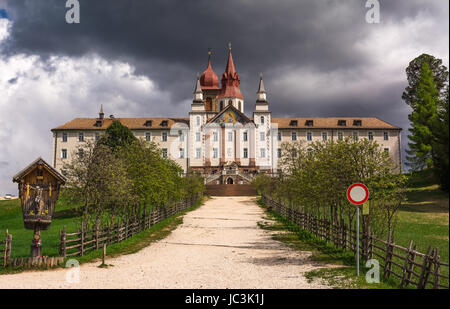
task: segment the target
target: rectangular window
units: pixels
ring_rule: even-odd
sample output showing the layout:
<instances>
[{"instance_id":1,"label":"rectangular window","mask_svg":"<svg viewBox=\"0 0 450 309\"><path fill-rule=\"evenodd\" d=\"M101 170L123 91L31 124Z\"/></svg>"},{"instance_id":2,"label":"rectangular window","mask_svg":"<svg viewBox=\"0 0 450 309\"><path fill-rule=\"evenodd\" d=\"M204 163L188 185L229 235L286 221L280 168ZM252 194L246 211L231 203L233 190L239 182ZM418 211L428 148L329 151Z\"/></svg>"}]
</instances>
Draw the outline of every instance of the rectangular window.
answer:
<instances>
[{"instance_id":1,"label":"rectangular window","mask_svg":"<svg viewBox=\"0 0 450 309\"><path fill-rule=\"evenodd\" d=\"M338 132L338 140L342 141L343 139L343 133L342 132Z\"/></svg>"},{"instance_id":2,"label":"rectangular window","mask_svg":"<svg viewBox=\"0 0 450 309\"><path fill-rule=\"evenodd\" d=\"M358 132L353 132L353 139L354 141L358 141Z\"/></svg>"},{"instance_id":3,"label":"rectangular window","mask_svg":"<svg viewBox=\"0 0 450 309\"><path fill-rule=\"evenodd\" d=\"M63 159L67 159L67 149L62 149L61 154L61 158Z\"/></svg>"},{"instance_id":4,"label":"rectangular window","mask_svg":"<svg viewBox=\"0 0 450 309\"><path fill-rule=\"evenodd\" d=\"M248 133L249 132L245 131L243 133L243 141L247 141L248 139Z\"/></svg>"},{"instance_id":5,"label":"rectangular window","mask_svg":"<svg viewBox=\"0 0 450 309\"><path fill-rule=\"evenodd\" d=\"M389 153L389 148L384 148L384 152L387 153Z\"/></svg>"},{"instance_id":6,"label":"rectangular window","mask_svg":"<svg viewBox=\"0 0 450 309\"><path fill-rule=\"evenodd\" d=\"M265 141L265 133L264 132L260 132L260 141Z\"/></svg>"},{"instance_id":7,"label":"rectangular window","mask_svg":"<svg viewBox=\"0 0 450 309\"><path fill-rule=\"evenodd\" d=\"M249 149L245 148L243 150L243 158L248 158L248 150Z\"/></svg>"},{"instance_id":8,"label":"rectangular window","mask_svg":"<svg viewBox=\"0 0 450 309\"><path fill-rule=\"evenodd\" d=\"M282 135L280 131L279 133L278 131L277 136L278 141L281 141L282 139Z\"/></svg>"},{"instance_id":9,"label":"rectangular window","mask_svg":"<svg viewBox=\"0 0 450 309\"><path fill-rule=\"evenodd\" d=\"M162 135L162 141L165 142L167 141L167 132L163 132Z\"/></svg>"},{"instance_id":10,"label":"rectangular window","mask_svg":"<svg viewBox=\"0 0 450 309\"><path fill-rule=\"evenodd\" d=\"M213 141L218 141L218 133L217 132L213 132Z\"/></svg>"},{"instance_id":11,"label":"rectangular window","mask_svg":"<svg viewBox=\"0 0 450 309\"><path fill-rule=\"evenodd\" d=\"M98 141L100 138L100 133L96 132L95 135L95 141Z\"/></svg>"},{"instance_id":12,"label":"rectangular window","mask_svg":"<svg viewBox=\"0 0 450 309\"><path fill-rule=\"evenodd\" d=\"M277 151L277 157L280 158L281 158L282 152L281 148L278 148Z\"/></svg>"},{"instance_id":13,"label":"rectangular window","mask_svg":"<svg viewBox=\"0 0 450 309\"><path fill-rule=\"evenodd\" d=\"M296 132L292 132L291 135L291 137L292 141L296 141L297 139L297 133Z\"/></svg>"},{"instance_id":14,"label":"rectangular window","mask_svg":"<svg viewBox=\"0 0 450 309\"><path fill-rule=\"evenodd\" d=\"M232 141L233 139L233 133L232 132L228 132L228 141Z\"/></svg>"},{"instance_id":15,"label":"rectangular window","mask_svg":"<svg viewBox=\"0 0 450 309\"><path fill-rule=\"evenodd\" d=\"M163 148L162 150L162 154L163 158L167 158L168 154L167 148Z\"/></svg>"},{"instance_id":16,"label":"rectangular window","mask_svg":"<svg viewBox=\"0 0 450 309\"><path fill-rule=\"evenodd\" d=\"M373 140L373 132L368 132L368 138L369 140Z\"/></svg>"},{"instance_id":17,"label":"rectangular window","mask_svg":"<svg viewBox=\"0 0 450 309\"><path fill-rule=\"evenodd\" d=\"M179 151L179 158L184 158L184 148L180 148Z\"/></svg>"},{"instance_id":18,"label":"rectangular window","mask_svg":"<svg viewBox=\"0 0 450 309\"><path fill-rule=\"evenodd\" d=\"M261 158L265 158L265 148L260 148L260 156Z\"/></svg>"},{"instance_id":19,"label":"rectangular window","mask_svg":"<svg viewBox=\"0 0 450 309\"><path fill-rule=\"evenodd\" d=\"M213 158L218 158L218 149L217 148L213 148Z\"/></svg>"},{"instance_id":20,"label":"rectangular window","mask_svg":"<svg viewBox=\"0 0 450 309\"><path fill-rule=\"evenodd\" d=\"M322 132L322 137L323 141L327 141L327 132Z\"/></svg>"},{"instance_id":21,"label":"rectangular window","mask_svg":"<svg viewBox=\"0 0 450 309\"><path fill-rule=\"evenodd\" d=\"M67 142L67 133L62 133L62 142Z\"/></svg>"},{"instance_id":22,"label":"rectangular window","mask_svg":"<svg viewBox=\"0 0 450 309\"><path fill-rule=\"evenodd\" d=\"M389 140L389 133L388 132L384 132L384 140L387 140L385 141Z\"/></svg>"},{"instance_id":23,"label":"rectangular window","mask_svg":"<svg viewBox=\"0 0 450 309\"><path fill-rule=\"evenodd\" d=\"M201 138L200 132L196 132L196 141L200 141L200 137Z\"/></svg>"},{"instance_id":24,"label":"rectangular window","mask_svg":"<svg viewBox=\"0 0 450 309\"><path fill-rule=\"evenodd\" d=\"M196 158L200 158L201 156L201 148L196 148Z\"/></svg>"},{"instance_id":25,"label":"rectangular window","mask_svg":"<svg viewBox=\"0 0 450 309\"><path fill-rule=\"evenodd\" d=\"M84 140L84 132L79 132L79 142L83 142Z\"/></svg>"},{"instance_id":26,"label":"rectangular window","mask_svg":"<svg viewBox=\"0 0 450 309\"><path fill-rule=\"evenodd\" d=\"M307 141L312 141L312 132L307 132Z\"/></svg>"},{"instance_id":27,"label":"rectangular window","mask_svg":"<svg viewBox=\"0 0 450 309\"><path fill-rule=\"evenodd\" d=\"M151 132L146 132L146 141L150 141L151 139Z\"/></svg>"}]
</instances>

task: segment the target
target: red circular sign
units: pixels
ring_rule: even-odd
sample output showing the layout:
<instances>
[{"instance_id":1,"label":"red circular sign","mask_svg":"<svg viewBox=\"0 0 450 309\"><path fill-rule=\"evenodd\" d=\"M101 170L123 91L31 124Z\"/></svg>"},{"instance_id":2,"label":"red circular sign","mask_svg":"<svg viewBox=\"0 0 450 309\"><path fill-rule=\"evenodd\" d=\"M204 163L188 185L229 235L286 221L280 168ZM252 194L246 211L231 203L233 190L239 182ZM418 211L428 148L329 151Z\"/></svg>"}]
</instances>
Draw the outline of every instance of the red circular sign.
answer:
<instances>
[{"instance_id":1,"label":"red circular sign","mask_svg":"<svg viewBox=\"0 0 450 309\"><path fill-rule=\"evenodd\" d=\"M359 205L363 204L368 200L369 196L369 191L367 187L363 184L359 183L355 183L350 186L347 190L347 197L348 199L352 204Z\"/></svg>"}]
</instances>

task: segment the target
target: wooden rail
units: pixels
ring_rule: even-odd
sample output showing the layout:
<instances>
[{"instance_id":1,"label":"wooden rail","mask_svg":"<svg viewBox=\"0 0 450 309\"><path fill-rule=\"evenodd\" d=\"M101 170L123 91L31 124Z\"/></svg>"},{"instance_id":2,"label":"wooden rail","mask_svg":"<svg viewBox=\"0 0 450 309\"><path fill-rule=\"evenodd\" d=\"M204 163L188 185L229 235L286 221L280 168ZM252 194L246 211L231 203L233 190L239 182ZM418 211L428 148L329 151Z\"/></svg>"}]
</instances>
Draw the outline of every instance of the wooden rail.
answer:
<instances>
[{"instance_id":1,"label":"wooden rail","mask_svg":"<svg viewBox=\"0 0 450 309\"><path fill-rule=\"evenodd\" d=\"M422 253L417 250L417 245L414 245L412 239L407 248L395 244L394 239L389 236L387 240L383 240L376 237L371 233L369 228L360 232L360 255L366 261L375 257L380 262L380 266L383 270L383 276L388 279L391 275L398 278L402 287L406 287L411 284L415 286L419 289L432 288L436 289L443 288L449 289L448 283L449 279L448 275L442 274L442 268L448 274L449 263L440 262L439 250L429 245L427 253ZM353 251L356 255L356 231L350 226L342 221L337 223L326 219L319 219L312 214L295 209L274 200L262 194L262 199L270 209L276 212L289 221L301 229L307 231L319 239L332 243L335 247L345 251Z\"/></svg>"},{"instance_id":2,"label":"wooden rail","mask_svg":"<svg viewBox=\"0 0 450 309\"><path fill-rule=\"evenodd\" d=\"M86 229L85 224L81 224L81 228L76 232L67 233L65 226L60 232L60 238L59 253L61 257L82 256L91 251L101 249L104 244L109 245L114 243L118 243L140 232L149 228L159 222L183 211L189 208L198 201L200 195L194 198L181 201L171 206L157 208L148 213L145 211L139 215L133 215L122 219L118 222L104 226L96 226L91 229Z\"/></svg>"},{"instance_id":3,"label":"wooden rail","mask_svg":"<svg viewBox=\"0 0 450 309\"><path fill-rule=\"evenodd\" d=\"M9 262L11 254L12 236L12 235L8 233L8 230L6 230L5 240L0 241L0 266L6 267L6 266Z\"/></svg>"}]
</instances>

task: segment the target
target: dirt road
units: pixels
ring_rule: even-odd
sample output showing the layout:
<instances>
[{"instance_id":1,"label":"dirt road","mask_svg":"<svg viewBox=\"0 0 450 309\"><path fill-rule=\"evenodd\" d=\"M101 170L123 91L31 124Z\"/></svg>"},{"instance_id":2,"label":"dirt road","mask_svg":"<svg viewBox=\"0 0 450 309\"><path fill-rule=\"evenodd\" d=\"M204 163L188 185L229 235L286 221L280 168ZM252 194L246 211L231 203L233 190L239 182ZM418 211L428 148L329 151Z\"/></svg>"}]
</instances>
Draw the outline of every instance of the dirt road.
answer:
<instances>
[{"instance_id":1,"label":"dirt road","mask_svg":"<svg viewBox=\"0 0 450 309\"><path fill-rule=\"evenodd\" d=\"M259 228L257 223L264 220L264 213L252 197L216 197L207 201L202 207L185 215L183 223L166 238L149 246L134 254L108 259L107 263L115 266L107 268L98 268L99 262L80 265L79 271L79 283L73 282L76 278L73 271L69 277L71 282L67 282L66 277L68 273L67 269L23 273L10 275L0 275L0 288L180 288L327 288L317 283L309 284L304 276L305 272L321 267L308 259L309 253L294 251L283 244L272 239L270 232Z\"/></svg>"}]
</instances>

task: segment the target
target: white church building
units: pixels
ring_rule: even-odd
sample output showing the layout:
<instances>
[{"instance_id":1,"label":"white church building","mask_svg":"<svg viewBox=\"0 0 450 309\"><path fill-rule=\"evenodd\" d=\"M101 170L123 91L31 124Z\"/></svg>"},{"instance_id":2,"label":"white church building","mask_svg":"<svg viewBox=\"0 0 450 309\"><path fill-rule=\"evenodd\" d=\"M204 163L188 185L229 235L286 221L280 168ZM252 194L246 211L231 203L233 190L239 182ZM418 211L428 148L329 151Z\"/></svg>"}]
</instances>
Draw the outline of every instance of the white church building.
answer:
<instances>
[{"instance_id":1,"label":"white church building","mask_svg":"<svg viewBox=\"0 0 450 309\"><path fill-rule=\"evenodd\" d=\"M64 174L63 163L69 161L82 143L88 139L97 140L113 121L119 121L130 129L136 137L157 143L162 150L162 154L174 160L187 172L196 171L202 173L209 184L248 184L256 173L270 173L275 174L281 172L279 161L282 154L282 142L292 143L303 140L306 145L315 141L338 140L349 136L354 139L365 138L377 141L385 151L390 153L395 163L401 166L401 128L395 126L377 118L357 117L304 118L273 118L262 75L259 78L259 84L256 94L256 100L251 103L245 101L240 89L240 77L236 70L230 47L225 72L221 75L221 84L212 67L210 58L206 69L197 81L189 117L184 118L162 117L117 118L113 116L105 117L102 108L97 118L77 118L51 130L53 134L52 152L53 156L53 167ZM246 109L251 111L251 116L246 116Z\"/></svg>"}]
</instances>

